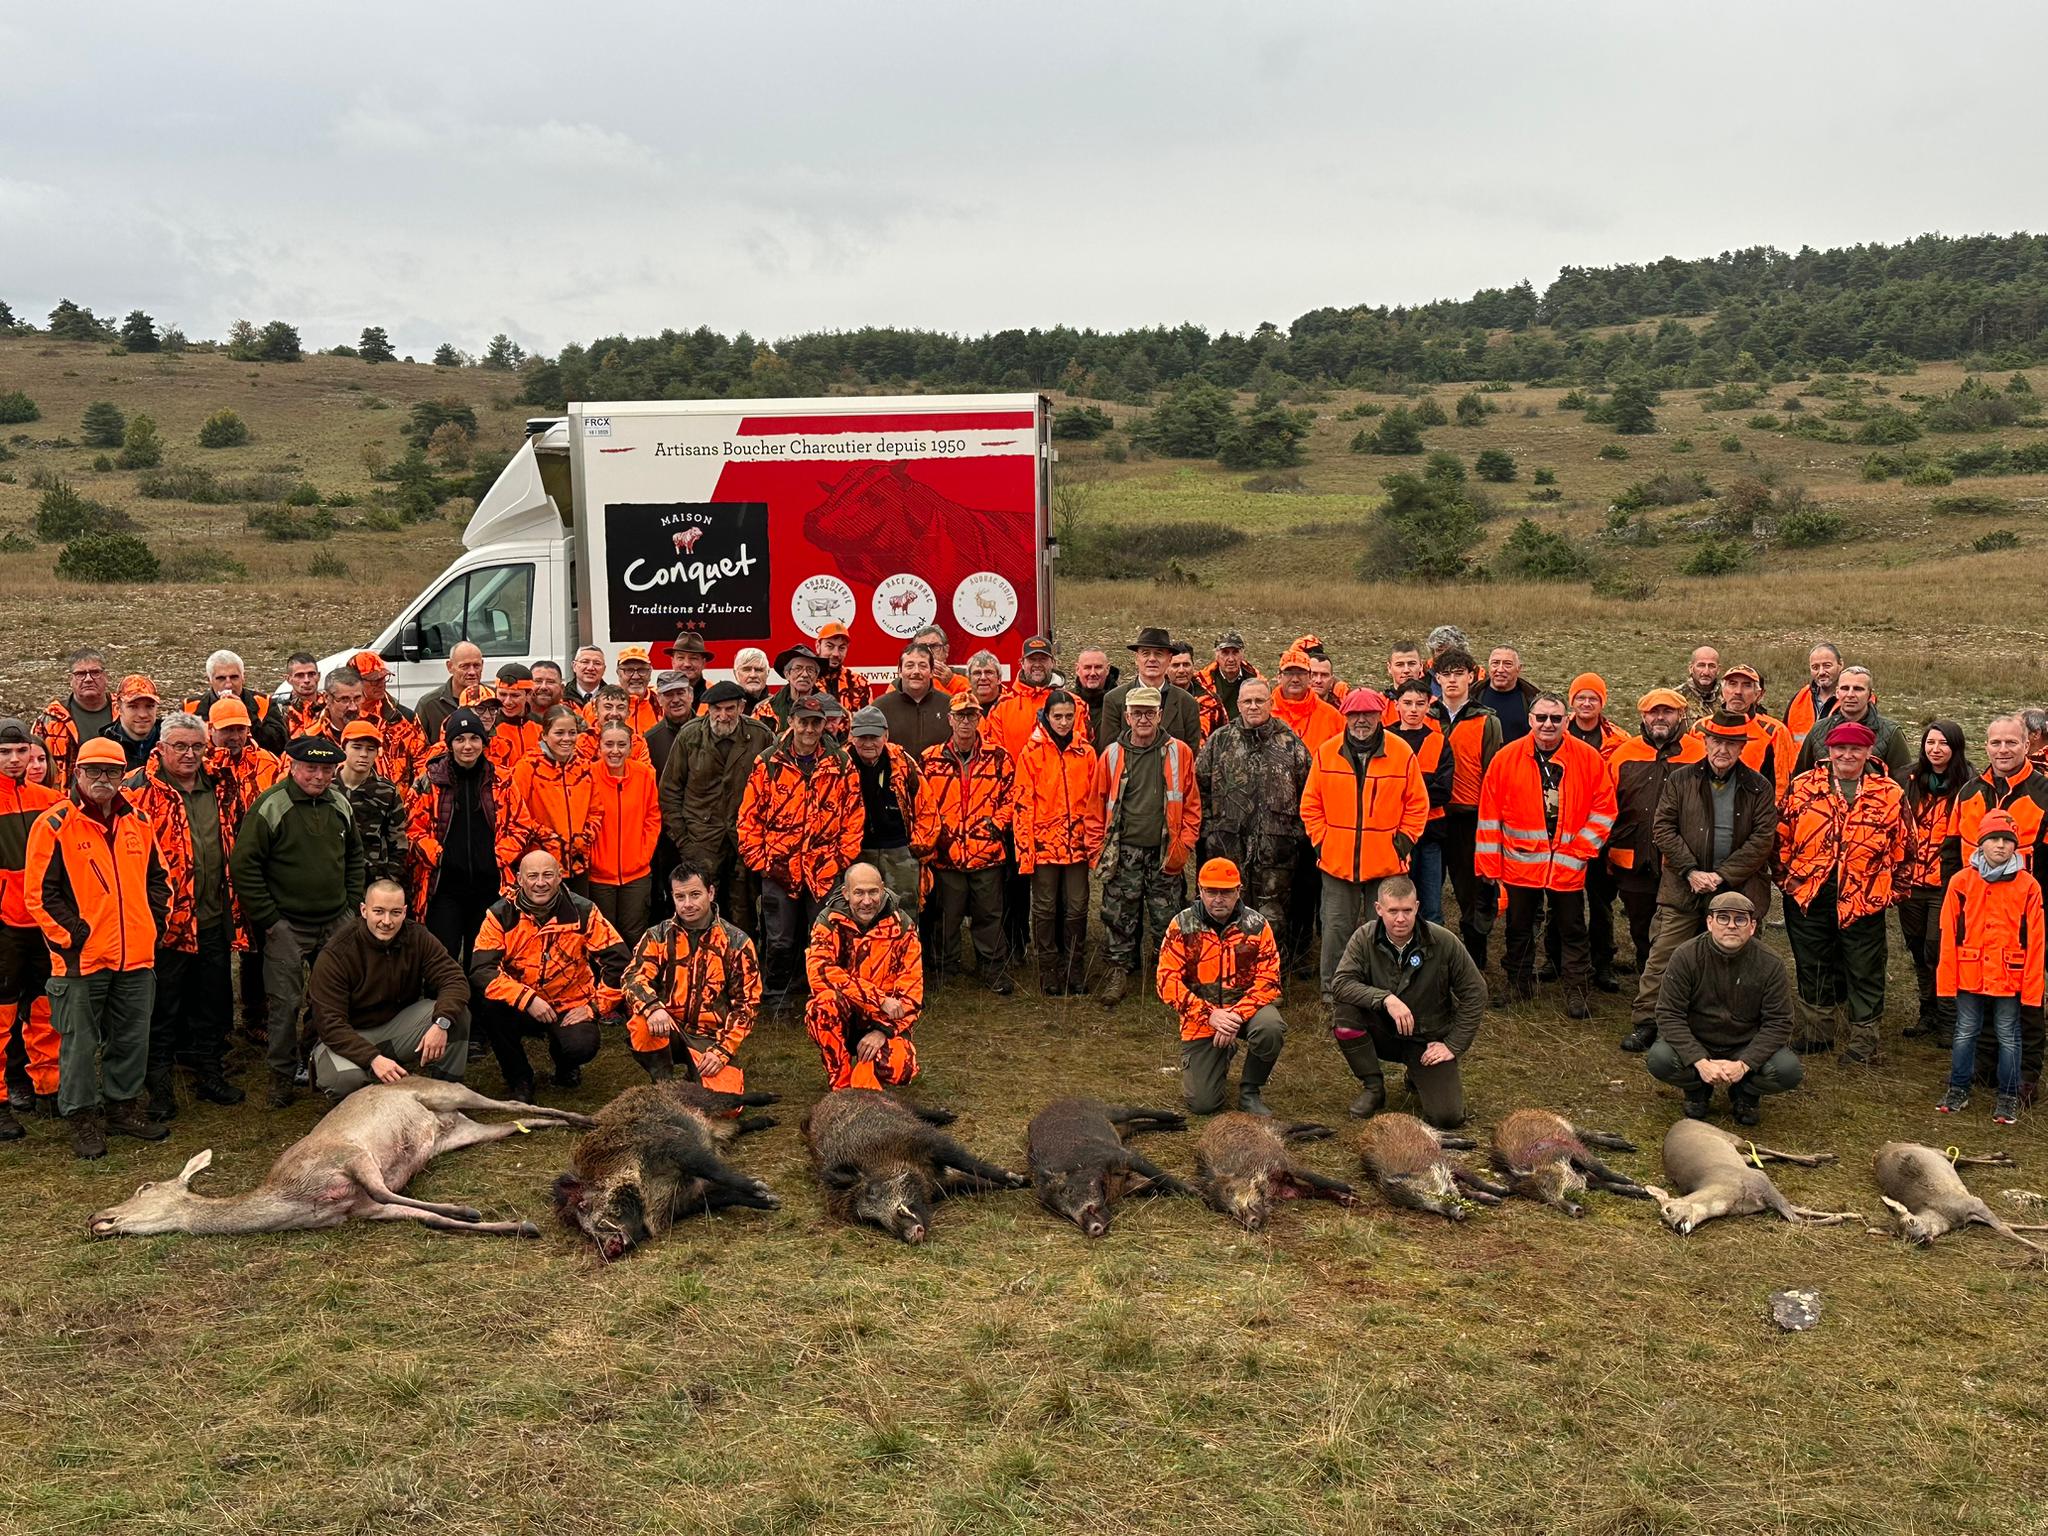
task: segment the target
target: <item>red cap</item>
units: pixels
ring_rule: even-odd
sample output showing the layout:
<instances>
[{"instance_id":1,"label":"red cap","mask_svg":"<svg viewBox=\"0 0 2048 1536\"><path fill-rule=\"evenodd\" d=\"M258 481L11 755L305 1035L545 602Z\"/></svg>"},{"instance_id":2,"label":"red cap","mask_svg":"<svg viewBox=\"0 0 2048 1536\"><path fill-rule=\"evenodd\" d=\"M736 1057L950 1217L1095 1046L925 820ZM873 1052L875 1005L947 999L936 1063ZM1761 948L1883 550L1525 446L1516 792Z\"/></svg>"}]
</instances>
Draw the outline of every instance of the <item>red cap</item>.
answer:
<instances>
[{"instance_id":1,"label":"red cap","mask_svg":"<svg viewBox=\"0 0 2048 1536\"><path fill-rule=\"evenodd\" d=\"M1826 746L1872 747L1876 740L1875 732L1866 725L1852 721L1841 721L1831 728L1826 739Z\"/></svg>"},{"instance_id":2,"label":"red cap","mask_svg":"<svg viewBox=\"0 0 2048 1536\"><path fill-rule=\"evenodd\" d=\"M1361 686L1353 688L1344 698L1341 707L1341 712L1346 715L1361 713L1383 715L1387 707L1387 699L1375 689Z\"/></svg>"},{"instance_id":3,"label":"red cap","mask_svg":"<svg viewBox=\"0 0 2048 1536\"><path fill-rule=\"evenodd\" d=\"M1993 835L2003 836L2018 840L2017 826L2007 812L1994 810L1983 814L1977 829L1979 841Z\"/></svg>"}]
</instances>

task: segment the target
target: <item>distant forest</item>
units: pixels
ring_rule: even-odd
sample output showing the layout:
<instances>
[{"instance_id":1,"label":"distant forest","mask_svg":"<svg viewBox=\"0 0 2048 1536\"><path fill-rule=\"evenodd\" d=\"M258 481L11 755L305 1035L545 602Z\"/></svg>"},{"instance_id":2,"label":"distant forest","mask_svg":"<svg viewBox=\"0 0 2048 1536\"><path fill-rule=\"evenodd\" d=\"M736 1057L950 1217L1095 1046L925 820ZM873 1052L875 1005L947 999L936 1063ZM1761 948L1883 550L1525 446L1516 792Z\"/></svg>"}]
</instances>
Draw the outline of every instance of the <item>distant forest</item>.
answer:
<instances>
[{"instance_id":1,"label":"distant forest","mask_svg":"<svg viewBox=\"0 0 2048 1536\"><path fill-rule=\"evenodd\" d=\"M973 337L895 327L809 333L770 343L702 328L643 337L607 336L522 362L523 399L536 407L560 408L567 400L795 395L878 388L931 391L1054 388L1088 398L1144 404L1158 390L1193 376L1223 387L1298 397L1332 386L1385 389L1445 381L1547 381L1596 385L1635 374L1660 387L1702 386L1837 367L1904 373L1917 361L1966 358L1988 368L2024 367L2048 359L2048 235L1956 237L1928 234L1895 246L1875 244L1793 254L1762 246L1708 258L1565 270L1541 294L1528 282L1416 307L1331 306L1241 335L1188 325L1107 332L1067 328L1011 329Z\"/></svg>"}]
</instances>

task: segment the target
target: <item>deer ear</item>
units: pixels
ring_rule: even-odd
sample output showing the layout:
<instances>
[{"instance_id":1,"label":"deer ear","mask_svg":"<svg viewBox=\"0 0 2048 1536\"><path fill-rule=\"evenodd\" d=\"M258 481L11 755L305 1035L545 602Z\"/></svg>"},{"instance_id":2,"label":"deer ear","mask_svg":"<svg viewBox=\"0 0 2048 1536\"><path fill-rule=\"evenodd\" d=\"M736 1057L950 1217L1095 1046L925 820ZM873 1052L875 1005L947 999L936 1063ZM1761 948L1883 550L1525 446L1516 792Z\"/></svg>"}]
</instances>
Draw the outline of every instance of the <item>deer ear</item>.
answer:
<instances>
[{"instance_id":1,"label":"deer ear","mask_svg":"<svg viewBox=\"0 0 2048 1536\"><path fill-rule=\"evenodd\" d=\"M1881 1197L1883 1205L1893 1214L1895 1225L1902 1227L1912 1216L1910 1209L1902 1203L1888 1196Z\"/></svg>"},{"instance_id":2,"label":"deer ear","mask_svg":"<svg viewBox=\"0 0 2048 1536\"><path fill-rule=\"evenodd\" d=\"M201 1151L188 1160L176 1181L181 1187L188 1186L194 1177L211 1166L213 1151L209 1148Z\"/></svg>"}]
</instances>

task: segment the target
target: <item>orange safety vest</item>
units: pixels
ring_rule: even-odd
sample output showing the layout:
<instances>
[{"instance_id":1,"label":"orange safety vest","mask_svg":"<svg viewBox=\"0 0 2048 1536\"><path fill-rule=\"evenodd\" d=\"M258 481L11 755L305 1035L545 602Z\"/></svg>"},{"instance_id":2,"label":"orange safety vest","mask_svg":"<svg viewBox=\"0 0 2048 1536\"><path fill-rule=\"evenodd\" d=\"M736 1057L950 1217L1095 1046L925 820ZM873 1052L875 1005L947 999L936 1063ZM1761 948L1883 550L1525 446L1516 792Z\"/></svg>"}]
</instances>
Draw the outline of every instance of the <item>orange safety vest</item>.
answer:
<instances>
[{"instance_id":1,"label":"orange safety vest","mask_svg":"<svg viewBox=\"0 0 2048 1536\"><path fill-rule=\"evenodd\" d=\"M1600 852L1612 832L1617 810L1613 784L1599 752L1567 734L1552 756L1562 769L1555 832L1549 828L1533 733L1507 745L1495 757L1481 788L1474 865L1479 877L1506 886L1568 892L1583 889L1589 864Z\"/></svg>"},{"instance_id":2,"label":"orange safety vest","mask_svg":"<svg viewBox=\"0 0 2048 1536\"><path fill-rule=\"evenodd\" d=\"M1201 822L1200 793L1196 781L1194 752L1183 742L1162 731L1165 789L1164 812L1165 844L1162 850L1162 870L1168 874L1181 872L1192 853ZM1104 805L1104 833L1097 852L1118 842L1120 800L1128 754L1121 737L1104 747L1097 760L1095 788Z\"/></svg>"}]
</instances>

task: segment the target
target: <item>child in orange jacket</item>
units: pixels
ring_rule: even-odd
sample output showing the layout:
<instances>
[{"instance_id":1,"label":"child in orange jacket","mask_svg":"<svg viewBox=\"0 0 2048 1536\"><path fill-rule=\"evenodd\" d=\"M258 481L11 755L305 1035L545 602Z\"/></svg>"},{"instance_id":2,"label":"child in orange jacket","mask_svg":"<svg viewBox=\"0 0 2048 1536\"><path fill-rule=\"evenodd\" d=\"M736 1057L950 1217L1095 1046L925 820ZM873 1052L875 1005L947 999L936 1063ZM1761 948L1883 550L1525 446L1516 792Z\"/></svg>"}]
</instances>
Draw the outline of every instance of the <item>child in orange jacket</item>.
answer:
<instances>
[{"instance_id":1,"label":"child in orange jacket","mask_svg":"<svg viewBox=\"0 0 2048 1536\"><path fill-rule=\"evenodd\" d=\"M2041 1006L2044 992L2043 898L2039 884L2020 864L2017 827L2008 814L1994 810L1981 819L1977 851L1949 884L1940 919L1940 952L1936 981L1937 996L1956 1000L1956 1022L1948 1089L1937 1109L1955 1114L1968 1106L1976 1067L1977 1043L1989 1011L1998 1042L1995 1123L2008 1126L2016 1121L2022 1068L2019 1011L2022 1005Z\"/></svg>"}]
</instances>

